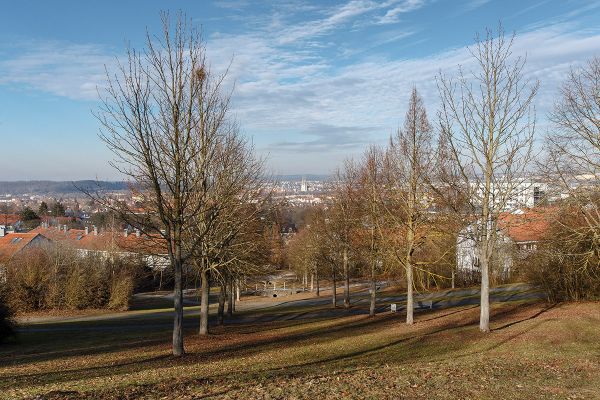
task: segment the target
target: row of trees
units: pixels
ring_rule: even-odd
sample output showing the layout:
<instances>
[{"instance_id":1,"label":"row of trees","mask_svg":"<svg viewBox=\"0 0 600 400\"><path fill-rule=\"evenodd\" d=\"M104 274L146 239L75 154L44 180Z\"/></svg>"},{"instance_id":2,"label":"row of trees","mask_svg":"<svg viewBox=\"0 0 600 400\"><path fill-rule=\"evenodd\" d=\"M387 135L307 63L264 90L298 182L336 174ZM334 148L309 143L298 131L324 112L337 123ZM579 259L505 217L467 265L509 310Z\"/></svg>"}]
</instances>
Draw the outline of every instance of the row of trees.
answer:
<instances>
[{"instance_id":1,"label":"row of trees","mask_svg":"<svg viewBox=\"0 0 600 400\"><path fill-rule=\"evenodd\" d=\"M566 300L595 299L600 298L600 191L598 187L600 175L600 57L595 57L579 68L571 70L561 88L560 97L555 103L550 119L553 124L553 131L547 135L545 149L547 155L539 169L554 182L556 190L553 196L560 197L562 207L552 212L551 225L545 240L539 250L537 259L531 260L533 265L532 278L545 287L550 299L557 301Z\"/></svg>"},{"instance_id":2,"label":"row of trees","mask_svg":"<svg viewBox=\"0 0 600 400\"><path fill-rule=\"evenodd\" d=\"M434 273L437 268L454 265L454 243L459 225L446 213L433 213L443 204L431 189L433 174L437 164L438 146L422 100L417 91L413 89L403 127L391 138L386 148L370 147L359 160L349 160L337 174L332 201L316 211L309 217L306 225L289 245L290 262L300 273L326 276L332 280L333 306L337 305L335 289L338 275L344 281L344 307L349 308L350 275L370 278L370 316L375 314L378 277L397 277L399 271L406 280L407 296L407 324L413 324L413 288L420 284L424 289L431 278L440 286L449 285L454 281L451 276ZM457 199L444 198L446 202L456 203Z\"/></svg>"},{"instance_id":3,"label":"row of trees","mask_svg":"<svg viewBox=\"0 0 600 400\"><path fill-rule=\"evenodd\" d=\"M519 195L530 188L532 176L545 181L551 189L546 195L563 211L544 215L551 228L535 254L527 258L526 276L545 286L552 300L588 298L598 290L600 244L597 240L600 226L598 171L600 164L600 96L600 62L596 57L581 69L572 71L562 89L562 95L551 116L555 128L547 134L545 150L549 158L538 165L533 148L536 118L533 102L540 83L524 74L525 59L512 54L513 37L506 37L501 27L494 33L490 31L470 50L476 67L468 73L461 68L456 78L439 75L438 82L441 106L433 125L428 118L422 99L413 87L403 126L390 140L386 148L370 147L360 160L349 160L337 175L333 200L311 216L306 226L290 244L290 262L300 273L325 274L333 281L333 305L337 276L345 281L344 304L348 308L349 275L353 274L371 279L371 316L375 310L376 277L388 274L405 277L407 292L407 324L413 324L413 289L419 285L419 275L443 284L454 279L457 238L470 239L476 246L476 258L481 280L481 302L480 331L489 332L489 291L498 252L501 214L515 205ZM577 218L565 218L574 210Z\"/></svg>"}]
</instances>

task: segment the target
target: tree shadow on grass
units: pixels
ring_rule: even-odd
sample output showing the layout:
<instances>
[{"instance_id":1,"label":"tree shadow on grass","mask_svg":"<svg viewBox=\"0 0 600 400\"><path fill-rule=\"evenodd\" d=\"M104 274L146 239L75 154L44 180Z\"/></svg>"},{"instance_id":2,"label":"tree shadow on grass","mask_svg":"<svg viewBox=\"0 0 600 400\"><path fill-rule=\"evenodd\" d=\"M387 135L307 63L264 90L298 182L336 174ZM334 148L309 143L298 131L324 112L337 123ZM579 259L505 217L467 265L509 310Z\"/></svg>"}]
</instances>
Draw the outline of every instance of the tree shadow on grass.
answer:
<instances>
[{"instance_id":1,"label":"tree shadow on grass","mask_svg":"<svg viewBox=\"0 0 600 400\"><path fill-rule=\"evenodd\" d=\"M87 333L84 337L71 332L69 336L62 336L58 334L49 335L35 334L42 337L24 338L23 343L17 342L13 344L0 355L0 363L16 367L38 362L50 361L66 357L85 356L91 356L101 354L108 354L125 350L140 348L145 348L149 346L159 345L166 342L169 336L166 330L162 338L162 332L153 333L144 339L143 335L133 336L109 336ZM45 342L39 342L42 338Z\"/></svg>"},{"instance_id":2,"label":"tree shadow on grass","mask_svg":"<svg viewBox=\"0 0 600 400\"><path fill-rule=\"evenodd\" d=\"M398 315L387 314L372 318L366 317L340 321L332 326L309 327L307 331L296 332L279 336L267 335L263 337L253 338L232 345L218 346L206 351L194 352L182 358L174 358L168 355L145 358L112 364L58 371L8 376L3 377L12 381L7 384L12 388L26 387L32 384L53 384L89 378L97 378L114 375L130 374L146 370L179 365L189 365L214 361L225 358L248 357L260 352L297 345L305 345L308 340L311 344L336 340L340 338L369 333L379 330L389 328L389 324L398 320ZM432 329L425 329L410 335L385 343L323 359L297 364L280 366L254 371L232 371L226 375L217 375L204 378L219 379L233 376L242 381L263 374L308 374L317 366L333 365L342 363L346 366L366 361L376 362L368 357L383 353L395 346L406 346L394 356L394 361L408 360L418 355L423 346L423 341L442 333L473 325L477 320L470 316L466 322L449 321ZM437 349L438 352L449 352L454 350L453 345ZM446 317L471 308L468 308L443 315ZM309 324L314 321L306 321L298 325ZM429 320L443 318L443 316L430 318ZM507 314L515 309L502 311ZM276 323L272 329L277 329ZM236 333L235 328L231 333ZM98 353L106 353L105 350Z\"/></svg>"},{"instance_id":3,"label":"tree shadow on grass","mask_svg":"<svg viewBox=\"0 0 600 400\"><path fill-rule=\"evenodd\" d=\"M437 353L454 351L457 347L446 347L438 348L436 342L436 335L471 326L477 321L470 318L463 322L452 321L430 330L417 332L388 342L348 352L331 357L322 358L317 360L283 366L279 365L269 368L264 368L252 371L241 370L207 376L201 379L189 377L179 380L176 385L204 385L208 382L215 386L219 387L218 382L233 383L237 386L241 386L280 377L288 379L298 377L307 379L316 375L320 376L333 369L349 369L371 365L380 365L384 362L393 362L414 361L425 356L420 353L420 348L435 345ZM462 338L464 343L464 336L459 332L452 333ZM372 329L380 329L382 326L373 326ZM390 319L377 321L385 323ZM348 336L356 333L350 330ZM285 340L293 340L291 337ZM390 358L390 354L396 355Z\"/></svg>"},{"instance_id":4,"label":"tree shadow on grass","mask_svg":"<svg viewBox=\"0 0 600 400\"><path fill-rule=\"evenodd\" d=\"M425 319L418 319L417 322L426 322L439 319L444 318L448 316L464 312L471 309L478 308L479 306L480 305L476 305L468 307L467 307L438 315L437 316Z\"/></svg>"},{"instance_id":5,"label":"tree shadow on grass","mask_svg":"<svg viewBox=\"0 0 600 400\"><path fill-rule=\"evenodd\" d=\"M333 340L337 338L368 333L380 328L380 325L395 319L393 315L386 315L375 318L364 317L358 320L344 321L333 326L327 326L278 337L267 337L249 340L238 344L230 345L226 347L219 347L206 351L191 353L182 358L177 359L169 356L148 358L130 362L51 372L46 372L8 376L3 377L7 379L11 379L10 388L29 386L32 380L38 383L57 383L88 378L96 378L104 376L134 373L149 369L173 365L187 365L216 360L228 357L248 357L260 352L280 347L292 346L300 341L310 340L314 344L316 339L321 342Z\"/></svg>"},{"instance_id":6,"label":"tree shadow on grass","mask_svg":"<svg viewBox=\"0 0 600 400\"><path fill-rule=\"evenodd\" d=\"M559 305L557 304L550 304L529 317L524 318L516 321L512 321L499 327L492 329L492 331L500 331L520 323L532 320L553 309Z\"/></svg>"},{"instance_id":7,"label":"tree shadow on grass","mask_svg":"<svg viewBox=\"0 0 600 400\"><path fill-rule=\"evenodd\" d=\"M69 331L32 332L26 331L22 334L22 342L16 342L5 348L0 354L0 361L14 367L37 362L50 361L57 359L74 356L89 356L113 353L125 350L163 344L168 345L171 333L170 324L166 324L161 330L148 332L152 339L143 340L144 333L133 334L131 330L123 333L118 329L120 325L115 325L115 330L107 331L101 330L97 332L90 327L88 322L80 325L76 325ZM327 320L331 321L345 317L342 314L328 318L324 317L310 320L303 320L301 315L290 313L293 318L287 319L276 319L266 322L227 325L228 329L237 334L254 334L305 325L309 323ZM197 332L198 321L194 319L184 319L184 328L187 338ZM211 318L211 326L213 331L223 333L221 327L216 326L216 319ZM130 328L135 325L129 322L123 327ZM139 329L147 327L142 324ZM108 325L114 325L111 320ZM104 328L104 324L99 327Z\"/></svg>"},{"instance_id":8,"label":"tree shadow on grass","mask_svg":"<svg viewBox=\"0 0 600 400\"><path fill-rule=\"evenodd\" d=\"M122 373L132 373L163 366L172 363L176 363L180 365L211 361L232 355L241 356L248 356L267 349L292 343L302 339L320 338L324 341L327 336L341 332L357 332L381 321L381 319L365 319L358 321L346 321L333 327L329 326L279 337L268 337L246 340L241 343L225 347L217 347L205 352L191 353L182 358L174 358L168 355L137 360L132 362L127 361L113 364L66 370L25 374L3 375L3 380L15 380L9 384L12 388L28 386L32 380L38 383L55 383L84 378L114 375ZM107 349L97 350L97 353L107 353ZM119 348L131 349L128 345L119 346ZM93 351L86 350L86 354L92 355ZM60 358L60 354L50 358ZM142 343L138 347L145 347Z\"/></svg>"}]
</instances>

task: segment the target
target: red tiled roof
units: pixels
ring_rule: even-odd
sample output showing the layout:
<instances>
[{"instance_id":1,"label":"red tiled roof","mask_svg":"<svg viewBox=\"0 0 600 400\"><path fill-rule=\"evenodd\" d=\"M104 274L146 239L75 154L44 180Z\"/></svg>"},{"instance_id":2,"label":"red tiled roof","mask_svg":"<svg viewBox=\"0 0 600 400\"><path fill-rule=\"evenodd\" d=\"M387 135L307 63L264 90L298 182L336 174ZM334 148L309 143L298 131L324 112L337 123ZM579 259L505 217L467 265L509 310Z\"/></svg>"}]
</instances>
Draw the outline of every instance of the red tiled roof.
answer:
<instances>
[{"instance_id":1,"label":"red tiled roof","mask_svg":"<svg viewBox=\"0 0 600 400\"><path fill-rule=\"evenodd\" d=\"M40 233L58 243L62 243L70 247L77 249L95 251L110 251L111 249L136 253L151 254L166 254L167 250L164 240L159 237L143 235L138 236L134 233L130 233L125 237L124 232L100 231L96 236L91 229L86 235L85 230L75 229L70 229L66 231L53 227L45 228L41 226L30 232Z\"/></svg>"},{"instance_id":2,"label":"red tiled roof","mask_svg":"<svg viewBox=\"0 0 600 400\"><path fill-rule=\"evenodd\" d=\"M504 231L510 238L516 242L533 242L541 240L549 228L549 217L550 209L539 209L537 210L527 210L520 214L503 213L499 215L498 227Z\"/></svg>"},{"instance_id":3,"label":"red tiled roof","mask_svg":"<svg viewBox=\"0 0 600 400\"><path fill-rule=\"evenodd\" d=\"M49 239L39 233L29 233L12 233L2 237L0 237L0 262L6 261L22 250L33 242L37 239L39 239L47 241Z\"/></svg>"}]
</instances>

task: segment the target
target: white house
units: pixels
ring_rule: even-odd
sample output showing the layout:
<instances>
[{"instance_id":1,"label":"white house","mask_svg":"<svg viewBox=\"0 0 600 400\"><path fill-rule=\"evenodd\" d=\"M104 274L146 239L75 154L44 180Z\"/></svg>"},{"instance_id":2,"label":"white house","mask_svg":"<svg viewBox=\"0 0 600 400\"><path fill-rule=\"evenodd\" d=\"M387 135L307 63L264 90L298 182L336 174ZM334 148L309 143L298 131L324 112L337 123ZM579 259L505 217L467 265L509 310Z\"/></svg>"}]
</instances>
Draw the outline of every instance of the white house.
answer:
<instances>
[{"instance_id":1,"label":"white house","mask_svg":"<svg viewBox=\"0 0 600 400\"><path fill-rule=\"evenodd\" d=\"M513 265L514 257L534 251L548 228L548 215L547 210L537 209L539 210L518 210L514 212L500 214L497 222L496 241L494 247L494 262L498 273L504 276L509 274ZM481 222L468 225L460 232L457 238L457 248L456 252L458 273L468 276L478 275L479 271L479 256L477 242L478 232Z\"/></svg>"}]
</instances>

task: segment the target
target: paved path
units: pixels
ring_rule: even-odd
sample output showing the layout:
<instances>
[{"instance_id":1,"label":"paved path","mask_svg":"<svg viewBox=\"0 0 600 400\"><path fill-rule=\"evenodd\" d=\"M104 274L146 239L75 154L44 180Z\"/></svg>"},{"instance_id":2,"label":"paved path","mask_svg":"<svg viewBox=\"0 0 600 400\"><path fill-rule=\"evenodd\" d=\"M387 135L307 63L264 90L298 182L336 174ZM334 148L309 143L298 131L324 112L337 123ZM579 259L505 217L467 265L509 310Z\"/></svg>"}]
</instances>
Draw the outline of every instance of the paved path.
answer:
<instances>
[{"instance_id":1,"label":"paved path","mask_svg":"<svg viewBox=\"0 0 600 400\"><path fill-rule=\"evenodd\" d=\"M342 308L342 295L338 292L338 309L331 308L332 301L330 293L325 293L321 296L302 299L296 299L283 297L276 299L264 298L255 298L237 303L237 312L234 317L226 320L226 324L255 324L278 321L309 320L354 315L367 314L370 302L370 295L367 288L359 288L351 294L351 307L348 311ZM18 329L23 332L98 331L115 331L171 329L173 309L151 309L78 317L64 317L38 318L21 323ZM431 309L438 309L479 304L479 290L475 288L448 290L415 295L415 309L419 311ZM512 284L491 289L490 302L533 301L543 300L543 293L527 284ZM395 295L384 292L377 294L377 305L376 309L378 313L390 311L390 304L396 303L400 312L405 308L406 295ZM198 326L199 307L185 307L184 325L187 327ZM211 322L214 323L215 306L211 310ZM139 297L156 297L156 294L143 294ZM163 294L164 298L168 300L173 295ZM189 299L188 305L198 304ZM211 302L217 300L211 297Z\"/></svg>"}]
</instances>

